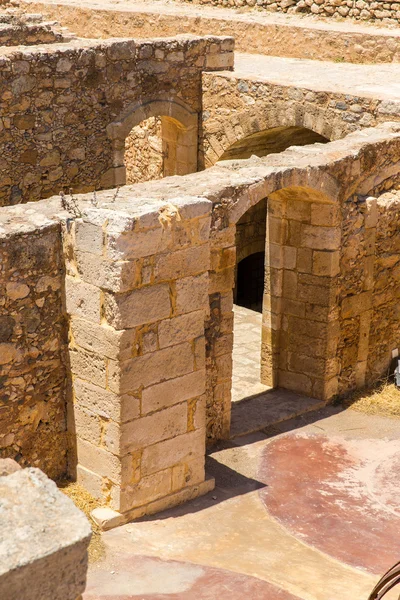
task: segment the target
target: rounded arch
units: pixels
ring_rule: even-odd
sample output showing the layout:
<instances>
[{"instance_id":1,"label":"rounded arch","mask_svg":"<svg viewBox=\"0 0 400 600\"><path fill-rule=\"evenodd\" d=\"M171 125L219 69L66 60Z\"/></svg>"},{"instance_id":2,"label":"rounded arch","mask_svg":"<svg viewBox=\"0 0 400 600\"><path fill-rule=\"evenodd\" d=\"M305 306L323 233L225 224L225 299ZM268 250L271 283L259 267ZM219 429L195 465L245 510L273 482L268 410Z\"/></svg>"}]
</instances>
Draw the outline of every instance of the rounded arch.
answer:
<instances>
[{"instance_id":1,"label":"rounded arch","mask_svg":"<svg viewBox=\"0 0 400 600\"><path fill-rule=\"evenodd\" d=\"M198 133L198 114L179 99L164 98L153 99L128 106L117 119L108 125L107 134L112 144L112 167L107 174L107 182L111 185L124 185L126 181L126 169L124 164L125 140L133 128L151 117L159 117L161 121L164 162L163 167L163 176L184 175L197 171Z\"/></svg>"},{"instance_id":2,"label":"rounded arch","mask_svg":"<svg viewBox=\"0 0 400 600\"><path fill-rule=\"evenodd\" d=\"M354 124L344 121L342 116L330 111L326 106L315 106L299 105L294 107L290 101L278 100L273 104L264 104L260 101L248 106L243 104L233 110L229 108L222 108L218 111L208 110L207 115L202 124L202 162L205 168L209 168L218 162L227 150L242 140L270 130L276 130L283 128L305 129L329 141L340 139L355 130Z\"/></svg>"},{"instance_id":3,"label":"rounded arch","mask_svg":"<svg viewBox=\"0 0 400 600\"><path fill-rule=\"evenodd\" d=\"M328 143L329 139L305 127L293 126L279 126L266 129L257 132L241 138L226 149L219 160L230 160L247 159L254 155L258 157L263 157L273 153L279 153L291 146L299 146L317 143Z\"/></svg>"},{"instance_id":4,"label":"rounded arch","mask_svg":"<svg viewBox=\"0 0 400 600\"><path fill-rule=\"evenodd\" d=\"M228 206L225 222L229 224L236 224L243 215L252 207L266 198L271 198L278 201L289 199L293 202L297 200L302 201L337 204L342 190L340 182L328 173L322 173L317 168L316 171L290 168L283 172L278 177L276 172L264 180L245 187Z\"/></svg>"}]
</instances>

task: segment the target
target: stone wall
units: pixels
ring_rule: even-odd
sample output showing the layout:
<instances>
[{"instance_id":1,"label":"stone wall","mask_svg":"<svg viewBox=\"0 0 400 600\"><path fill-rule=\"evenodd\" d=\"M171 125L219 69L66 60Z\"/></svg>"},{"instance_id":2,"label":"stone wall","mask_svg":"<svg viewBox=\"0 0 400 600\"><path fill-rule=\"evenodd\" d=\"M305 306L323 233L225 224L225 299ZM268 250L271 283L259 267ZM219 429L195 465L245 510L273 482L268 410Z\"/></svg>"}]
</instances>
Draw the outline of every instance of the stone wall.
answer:
<instances>
[{"instance_id":1,"label":"stone wall","mask_svg":"<svg viewBox=\"0 0 400 600\"><path fill-rule=\"evenodd\" d=\"M400 317L398 307L400 290L399 281L400 251L398 210L400 205L399 192L389 192L377 197L352 196L343 206L343 229L340 278L341 334L338 349L338 356L341 366L339 382L339 394L344 394L352 390L374 382L390 374L389 370L392 363L391 351L400 347Z\"/></svg>"},{"instance_id":2,"label":"stone wall","mask_svg":"<svg viewBox=\"0 0 400 600\"><path fill-rule=\"evenodd\" d=\"M354 131L390 120L400 120L400 104L386 100L377 100L372 98L332 92L317 92L306 89L261 82L248 77L242 79L234 72L231 74L203 75L203 111L201 148L199 160L206 167L213 165L233 146L241 140L242 153L245 149L245 138L271 128L306 128L329 140L339 139ZM297 144L300 139L293 137L291 142L288 138L285 145Z\"/></svg>"},{"instance_id":3,"label":"stone wall","mask_svg":"<svg viewBox=\"0 0 400 600\"><path fill-rule=\"evenodd\" d=\"M387 374L392 361L391 350L400 349L400 209L400 192L382 194L376 199L377 219L375 239L375 256L373 277L374 283L372 301L372 310L370 330L366 383L373 383L378 378Z\"/></svg>"},{"instance_id":4,"label":"stone wall","mask_svg":"<svg viewBox=\"0 0 400 600\"><path fill-rule=\"evenodd\" d=\"M107 527L169 507L212 489L213 482L204 478L205 437L212 442L230 436L234 273L236 261L236 229L244 215L268 199L265 288L263 311L263 381L317 398L321 404L373 381L386 366L398 334L397 299L398 237L396 213L397 201L382 191L399 186L400 125L387 124L317 147L296 147L280 154L234 162L225 162L199 173L102 191L63 199L69 214L60 211L60 198L0 210L5 252L3 286L2 398L9 389L23 417L16 413L15 439L19 429L29 438L30 426L24 429L29 417L51 440L39 379L49 367L49 390L59 372L73 380L73 401L68 406L68 431L76 443L78 480L107 505L97 520ZM63 372L62 350L66 343L61 324L63 311L59 294L61 239L66 266L65 283L66 309L69 319L69 362ZM9 407L1 413L5 457L15 454L14 437L9 438ZM26 372L34 372L39 393L29 406L30 390L22 384ZM25 257L41 255L30 264L18 263L19 251ZM50 465L60 436L47 451ZM50 247L41 239L46 232ZM26 461L39 458L33 453Z\"/></svg>"},{"instance_id":5,"label":"stone wall","mask_svg":"<svg viewBox=\"0 0 400 600\"><path fill-rule=\"evenodd\" d=\"M55 22L48 22L43 19L42 15L38 14L21 14L11 11L0 14L0 46L17 46L22 45L29 46L42 44L67 42L76 37L60 26Z\"/></svg>"},{"instance_id":6,"label":"stone wall","mask_svg":"<svg viewBox=\"0 0 400 600\"><path fill-rule=\"evenodd\" d=\"M56 479L64 476L67 470L66 403L67 367L66 361L67 334L63 308L63 295L64 277L60 225L52 220L34 212L21 214L17 209L10 209L0 216L0 457L13 457L21 464L40 467L48 476Z\"/></svg>"},{"instance_id":7,"label":"stone wall","mask_svg":"<svg viewBox=\"0 0 400 600\"><path fill-rule=\"evenodd\" d=\"M356 0L356 3L352 0L196 0L196 3L204 5L224 6L239 8L245 6L261 8L271 11L319 15L325 17L330 17L341 19L346 17L359 20L384 22L386 24L397 24L400 20L400 3L394 2L386 2L383 0ZM193 2L193 0L185 0L189 2Z\"/></svg>"},{"instance_id":8,"label":"stone wall","mask_svg":"<svg viewBox=\"0 0 400 600\"><path fill-rule=\"evenodd\" d=\"M227 38L182 36L178 38L152 41L110 40L104 42L81 40L62 45L54 44L30 48L4 48L0 64L1 79L0 86L0 143L3 149L0 161L0 205L9 205L45 197L71 187L82 192L121 184L124 140L117 137L119 125L140 109L145 120L147 107L152 100L163 101L160 109L168 110L179 101L179 108L188 107L195 117L201 106L201 73L203 69L213 70L231 68L233 63L233 40ZM109 126L115 123L111 140Z\"/></svg>"},{"instance_id":9,"label":"stone wall","mask_svg":"<svg viewBox=\"0 0 400 600\"><path fill-rule=\"evenodd\" d=\"M162 178L164 165L163 154L162 135L161 120L155 116L150 118L133 128L128 136L125 140L125 154L124 161L126 169L126 183L129 184L148 181Z\"/></svg>"},{"instance_id":10,"label":"stone wall","mask_svg":"<svg viewBox=\"0 0 400 600\"><path fill-rule=\"evenodd\" d=\"M238 10L233 7L215 10L204 5L187 3L161 4L157 6L131 3L128 8L119 5L118 11L106 7L74 5L57 2L46 3L30 1L26 10L34 9L62 22L81 37L106 38L113 32L119 35L143 38L157 36L163 37L186 33L200 35L234 35L237 51L276 56L362 63L400 62L400 35L396 28L383 30L360 24L355 28L349 19L347 23L341 19L337 24L332 18L328 24L324 20L280 18L272 12L244 10L245 0L239 0L244 4Z\"/></svg>"}]
</instances>

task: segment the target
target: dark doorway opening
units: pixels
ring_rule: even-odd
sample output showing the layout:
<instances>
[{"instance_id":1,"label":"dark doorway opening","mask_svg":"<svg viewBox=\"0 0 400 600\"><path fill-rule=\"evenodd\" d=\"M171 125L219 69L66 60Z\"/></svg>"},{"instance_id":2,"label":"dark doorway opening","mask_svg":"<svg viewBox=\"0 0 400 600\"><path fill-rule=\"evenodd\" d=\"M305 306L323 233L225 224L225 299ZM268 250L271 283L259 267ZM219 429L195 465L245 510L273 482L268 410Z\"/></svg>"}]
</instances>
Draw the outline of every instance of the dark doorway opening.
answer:
<instances>
[{"instance_id":1,"label":"dark doorway opening","mask_svg":"<svg viewBox=\"0 0 400 600\"><path fill-rule=\"evenodd\" d=\"M245 258L239 262L237 268L236 291L236 304L261 313L262 309L263 296L264 290L265 252L257 252Z\"/></svg>"}]
</instances>

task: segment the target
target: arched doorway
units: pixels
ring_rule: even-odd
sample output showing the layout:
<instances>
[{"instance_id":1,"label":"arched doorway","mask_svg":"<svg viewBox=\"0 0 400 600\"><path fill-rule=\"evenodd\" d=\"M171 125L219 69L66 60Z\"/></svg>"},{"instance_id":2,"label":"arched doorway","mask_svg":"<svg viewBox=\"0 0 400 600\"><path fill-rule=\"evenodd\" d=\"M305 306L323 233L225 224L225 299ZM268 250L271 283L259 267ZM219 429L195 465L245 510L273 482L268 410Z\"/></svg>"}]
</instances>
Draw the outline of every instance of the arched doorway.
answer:
<instances>
[{"instance_id":1,"label":"arched doorway","mask_svg":"<svg viewBox=\"0 0 400 600\"><path fill-rule=\"evenodd\" d=\"M269 388L261 383L262 310L263 304L265 272L265 259L267 199L265 198L245 212L236 224L235 242L236 250L235 283L233 293L233 310L234 316L233 339L232 368L232 401L237 402L264 391Z\"/></svg>"},{"instance_id":2,"label":"arched doorway","mask_svg":"<svg viewBox=\"0 0 400 600\"><path fill-rule=\"evenodd\" d=\"M306 171L302 181L294 168L286 174L284 181L273 178L271 182L256 182L247 192L226 204L227 210L224 215L220 204L216 204L215 226L211 233L210 318L206 326L207 354L207 434L210 441L230 437L231 406L235 407L236 423L232 419L232 430L236 436L245 431L241 423L249 414L247 401L250 397L257 398L256 411L252 413L259 426L261 412L269 413L269 409L260 397L265 391L281 411L282 398L279 391L272 393L267 388L283 388L296 394L285 405L291 412L301 396L302 406L315 406L316 401L329 399L337 392L337 364L330 352L321 349L329 348L333 353L337 342L338 314L333 311L337 293L337 274L335 270L326 273L321 267L320 260L330 264L337 259L341 244L340 213L337 198L338 183L332 178L320 174L316 180ZM264 290L261 314L256 311L244 317L247 322L243 328L235 317L244 311L234 307L235 280L237 259L242 251L248 254L244 258L261 251L261 235L252 242L241 244L238 235L242 224L254 222L254 214L260 206L266 216ZM241 389L235 389L235 351L242 363ZM254 361L250 356L255 346L248 347L248 343L257 345ZM258 339L248 340L248 331L253 331ZM254 390L253 384L266 386L260 390Z\"/></svg>"},{"instance_id":3,"label":"arched doorway","mask_svg":"<svg viewBox=\"0 0 400 600\"><path fill-rule=\"evenodd\" d=\"M184 175L197 171L198 133L198 115L178 99L156 99L129 107L121 114L119 118L108 126L107 132L112 142L113 153L112 158L113 165L103 178L104 187L111 187L173 175Z\"/></svg>"},{"instance_id":4,"label":"arched doorway","mask_svg":"<svg viewBox=\"0 0 400 600\"><path fill-rule=\"evenodd\" d=\"M270 154L282 152L291 146L301 146L316 143L328 143L329 139L307 128L298 126L280 126L262 130L242 138L237 141L227 148L218 161L246 159L254 155L260 157L266 156Z\"/></svg>"}]
</instances>

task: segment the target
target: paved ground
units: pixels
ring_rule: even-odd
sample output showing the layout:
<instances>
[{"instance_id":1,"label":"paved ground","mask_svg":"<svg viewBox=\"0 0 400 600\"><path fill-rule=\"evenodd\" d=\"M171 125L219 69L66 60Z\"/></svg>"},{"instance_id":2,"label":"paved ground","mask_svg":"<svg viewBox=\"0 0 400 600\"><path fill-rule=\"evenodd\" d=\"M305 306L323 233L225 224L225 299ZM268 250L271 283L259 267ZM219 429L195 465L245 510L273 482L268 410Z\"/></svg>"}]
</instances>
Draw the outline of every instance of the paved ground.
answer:
<instances>
[{"instance_id":1,"label":"paved ground","mask_svg":"<svg viewBox=\"0 0 400 600\"><path fill-rule=\"evenodd\" d=\"M258 312L239 306L234 305L234 341L233 356L232 401L236 402L245 398L266 391L269 387L260 383L260 375L261 339L262 314Z\"/></svg>"},{"instance_id":2,"label":"paved ground","mask_svg":"<svg viewBox=\"0 0 400 600\"><path fill-rule=\"evenodd\" d=\"M242 599L246 597L268 600L366 600L378 575L400 558L400 504L398 498L398 470L400 458L400 421L330 407L270 428L269 433L259 433L238 438L213 451L208 458L207 471L216 477L217 488L207 496L154 517L113 530L103 535L108 550L106 560L91 566L84 600L187 600Z\"/></svg>"},{"instance_id":3,"label":"paved ground","mask_svg":"<svg viewBox=\"0 0 400 600\"><path fill-rule=\"evenodd\" d=\"M235 73L224 72L224 75L241 78L256 78L261 81L283 85L288 85L318 91L335 92L381 99L400 100L400 64L356 64L331 62L248 54L235 53Z\"/></svg>"}]
</instances>

